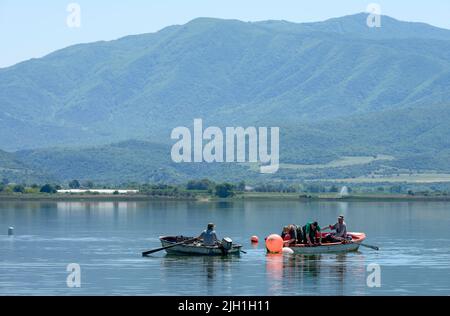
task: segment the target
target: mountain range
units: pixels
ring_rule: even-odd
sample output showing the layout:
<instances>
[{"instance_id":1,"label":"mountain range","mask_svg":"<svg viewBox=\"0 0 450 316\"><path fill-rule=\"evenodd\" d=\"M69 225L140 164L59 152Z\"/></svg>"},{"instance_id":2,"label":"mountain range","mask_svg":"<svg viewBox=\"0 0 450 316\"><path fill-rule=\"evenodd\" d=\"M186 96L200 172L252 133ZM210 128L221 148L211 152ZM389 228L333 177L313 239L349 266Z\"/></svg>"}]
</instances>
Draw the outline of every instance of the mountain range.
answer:
<instances>
[{"instance_id":1,"label":"mountain range","mask_svg":"<svg viewBox=\"0 0 450 316\"><path fill-rule=\"evenodd\" d=\"M26 61L0 71L0 175L21 179L50 178L62 181L74 178L90 178L105 182L178 180L202 175L220 178L261 177L242 164L229 168L218 165L177 165L170 162L171 130L178 126L192 126L194 118L202 118L207 126L279 126L281 131L281 159L283 163L298 164L327 163L346 156L392 155L395 159L381 165L396 168L450 172L450 31L421 23L402 22L383 15L381 28L369 28L366 24L367 14L357 14L315 23L293 23L285 21L247 22L206 18L198 18L184 25L171 26L155 33L129 36L113 41L75 45L55 52L42 58ZM282 172L277 177L302 178L302 173L287 175ZM380 167L381 163L375 163L371 170Z\"/></svg>"}]
</instances>

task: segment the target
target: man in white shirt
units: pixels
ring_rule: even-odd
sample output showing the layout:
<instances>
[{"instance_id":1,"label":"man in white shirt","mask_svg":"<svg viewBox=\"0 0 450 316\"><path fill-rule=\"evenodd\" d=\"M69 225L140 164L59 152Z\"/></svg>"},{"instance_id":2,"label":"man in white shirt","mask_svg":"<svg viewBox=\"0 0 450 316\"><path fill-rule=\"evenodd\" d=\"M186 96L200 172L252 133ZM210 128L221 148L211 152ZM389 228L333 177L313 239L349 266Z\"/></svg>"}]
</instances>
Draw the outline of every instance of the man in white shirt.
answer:
<instances>
[{"instance_id":1,"label":"man in white shirt","mask_svg":"<svg viewBox=\"0 0 450 316\"><path fill-rule=\"evenodd\" d=\"M329 229L336 231L334 233L330 233L324 240L326 242L339 242L347 240L347 227L345 222L344 221L344 216L340 215L337 220L337 223L333 225L329 225Z\"/></svg>"}]
</instances>

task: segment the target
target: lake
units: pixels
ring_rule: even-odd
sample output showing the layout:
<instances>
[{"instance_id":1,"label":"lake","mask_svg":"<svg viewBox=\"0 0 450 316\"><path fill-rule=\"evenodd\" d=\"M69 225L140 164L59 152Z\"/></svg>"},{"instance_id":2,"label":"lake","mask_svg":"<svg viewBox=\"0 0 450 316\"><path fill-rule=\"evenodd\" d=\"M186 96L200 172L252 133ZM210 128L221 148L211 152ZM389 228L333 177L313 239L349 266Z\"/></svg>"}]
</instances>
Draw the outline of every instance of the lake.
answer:
<instances>
[{"instance_id":1,"label":"lake","mask_svg":"<svg viewBox=\"0 0 450 316\"><path fill-rule=\"evenodd\" d=\"M282 201L189 202L151 201L147 202L0 202L0 295L288 295L450 295L450 202L316 202ZM360 248L359 252L344 254L329 254L317 256L300 256L266 255L263 241L256 246L251 246L250 237L255 234L262 240L271 233L280 233L282 226L290 223L303 224L311 220L318 220L323 226L334 223L339 214L345 215L349 231L367 233L367 243L381 247L379 252L366 248ZM219 238L230 236L235 242L242 243L247 254L226 258L175 256L159 252L148 258L142 258L140 252L160 246L158 235L198 235L209 221L216 223ZM68 288L66 281L69 274L66 269L73 262L81 267L81 288ZM380 266L381 287L369 287L367 281L371 276L373 264ZM10 225L15 227L13 237L6 236Z\"/></svg>"}]
</instances>

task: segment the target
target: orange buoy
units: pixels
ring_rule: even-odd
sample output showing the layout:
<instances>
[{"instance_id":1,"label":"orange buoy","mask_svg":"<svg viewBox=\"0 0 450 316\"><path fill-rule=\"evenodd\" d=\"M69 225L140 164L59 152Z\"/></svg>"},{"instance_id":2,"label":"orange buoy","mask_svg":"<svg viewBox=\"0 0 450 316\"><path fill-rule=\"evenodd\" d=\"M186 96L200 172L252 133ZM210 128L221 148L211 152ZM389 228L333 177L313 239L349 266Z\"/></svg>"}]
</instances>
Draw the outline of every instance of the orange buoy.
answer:
<instances>
[{"instance_id":1,"label":"orange buoy","mask_svg":"<svg viewBox=\"0 0 450 316\"><path fill-rule=\"evenodd\" d=\"M258 243L259 240L257 236L252 236L251 238L251 242L254 243Z\"/></svg>"},{"instance_id":2,"label":"orange buoy","mask_svg":"<svg viewBox=\"0 0 450 316\"><path fill-rule=\"evenodd\" d=\"M283 248L283 240L280 235L275 234L271 234L273 235L268 236L266 240L266 246L267 250L271 253L281 253Z\"/></svg>"}]
</instances>

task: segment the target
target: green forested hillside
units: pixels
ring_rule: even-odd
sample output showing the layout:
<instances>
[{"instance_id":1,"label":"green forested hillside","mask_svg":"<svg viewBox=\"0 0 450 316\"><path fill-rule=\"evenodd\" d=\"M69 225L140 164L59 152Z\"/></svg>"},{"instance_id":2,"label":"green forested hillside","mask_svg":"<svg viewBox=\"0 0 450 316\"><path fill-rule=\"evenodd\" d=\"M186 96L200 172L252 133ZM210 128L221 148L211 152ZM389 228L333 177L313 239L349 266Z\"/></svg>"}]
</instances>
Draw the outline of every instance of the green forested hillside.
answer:
<instances>
[{"instance_id":1,"label":"green forested hillside","mask_svg":"<svg viewBox=\"0 0 450 316\"><path fill-rule=\"evenodd\" d=\"M450 110L450 103L444 103L440 105L431 105L418 108L414 107L384 111L370 115L356 115L343 118L306 125L296 128L286 129L282 141L285 146L285 161L310 164L316 161L327 161L344 156L359 156L383 154L395 156L396 160L390 163L394 166L415 169L424 169L446 171L450 170ZM310 156L323 158L310 160ZM321 152L313 153L320 148Z\"/></svg>"},{"instance_id":2,"label":"green forested hillside","mask_svg":"<svg viewBox=\"0 0 450 316\"><path fill-rule=\"evenodd\" d=\"M206 176L217 179L237 179L245 177L257 180L277 180L353 176L393 169L450 172L449 129L450 116L450 31L419 23L402 22L388 17L382 17L383 27L371 29L365 25L367 14L358 14L316 23L299 24L282 21L267 21L254 23L206 18L200 18L183 25L168 27L156 33L130 36L114 41L78 45L57 51L43 58L31 60L0 70L0 149L12 152L0 154L0 169L3 175L19 180L40 178L63 179L91 179L105 182L150 181L179 181ZM191 126L194 118L202 118L205 126L277 126L281 128L280 153L283 164L325 164L345 157L392 156L393 160L375 162L363 165L312 171L285 169L272 176L262 176L246 166L232 165L173 164L170 159L170 132L177 126Z\"/></svg>"},{"instance_id":3,"label":"green forested hillside","mask_svg":"<svg viewBox=\"0 0 450 316\"><path fill-rule=\"evenodd\" d=\"M151 182L161 182L180 183L191 179L210 178L217 181L224 180L238 182L243 179L249 182L282 181L291 181L309 179L348 178L363 176L373 173L388 174L403 172L449 172L450 153L449 126L450 115L447 106L433 106L428 108L425 115L421 109L400 109L383 112L370 118L363 115L358 115L343 119L328 121L283 129L280 140L281 167L278 173L271 175L260 175L257 169L246 165L226 164L188 163L176 164L172 162L170 154L171 146L141 141L128 141L110 145L78 148L60 148L19 151L12 157L33 170L38 170L60 181L67 181L71 179L92 180L102 183ZM376 157L380 155L386 155L393 158L341 166L335 164L325 168L321 165L347 157ZM287 169L284 164L295 165ZM429 128L432 121L434 126Z\"/></svg>"},{"instance_id":4,"label":"green forested hillside","mask_svg":"<svg viewBox=\"0 0 450 316\"><path fill-rule=\"evenodd\" d=\"M115 41L78 45L61 50L42 58L29 61L0 70L0 120L3 128L0 137L0 149L11 150L56 146L103 144L132 139L168 143L170 132L175 126L192 124L193 118L202 117L207 124L227 126L256 124L260 126L276 125L284 127L357 114L369 114L389 109L439 104L449 99L450 69L450 32L422 24L407 23L384 17L384 27L374 30L366 27L364 15L355 15L318 23L298 24L280 21L245 23L240 21L200 18L184 25L167 28L157 33L125 37Z\"/></svg>"},{"instance_id":5,"label":"green forested hillside","mask_svg":"<svg viewBox=\"0 0 450 316\"><path fill-rule=\"evenodd\" d=\"M146 183L164 182L169 183L183 183L190 179L202 178L238 180L242 177L251 178L259 177L257 173L251 171L246 167L233 164L198 164L194 163L180 164L173 163L170 156L170 146L140 141L128 141L110 145L81 148L58 148L39 150L30 150L17 152L16 157L35 170L41 170L61 182L73 179L86 180L92 180L97 183L116 184L133 182Z\"/></svg>"},{"instance_id":6,"label":"green forested hillside","mask_svg":"<svg viewBox=\"0 0 450 316\"><path fill-rule=\"evenodd\" d=\"M43 181L49 181L50 177L44 173L39 171L41 168L34 169L27 166L22 162L18 159L17 155L10 153L5 152L0 150L0 184L15 183L39 183Z\"/></svg>"}]
</instances>

